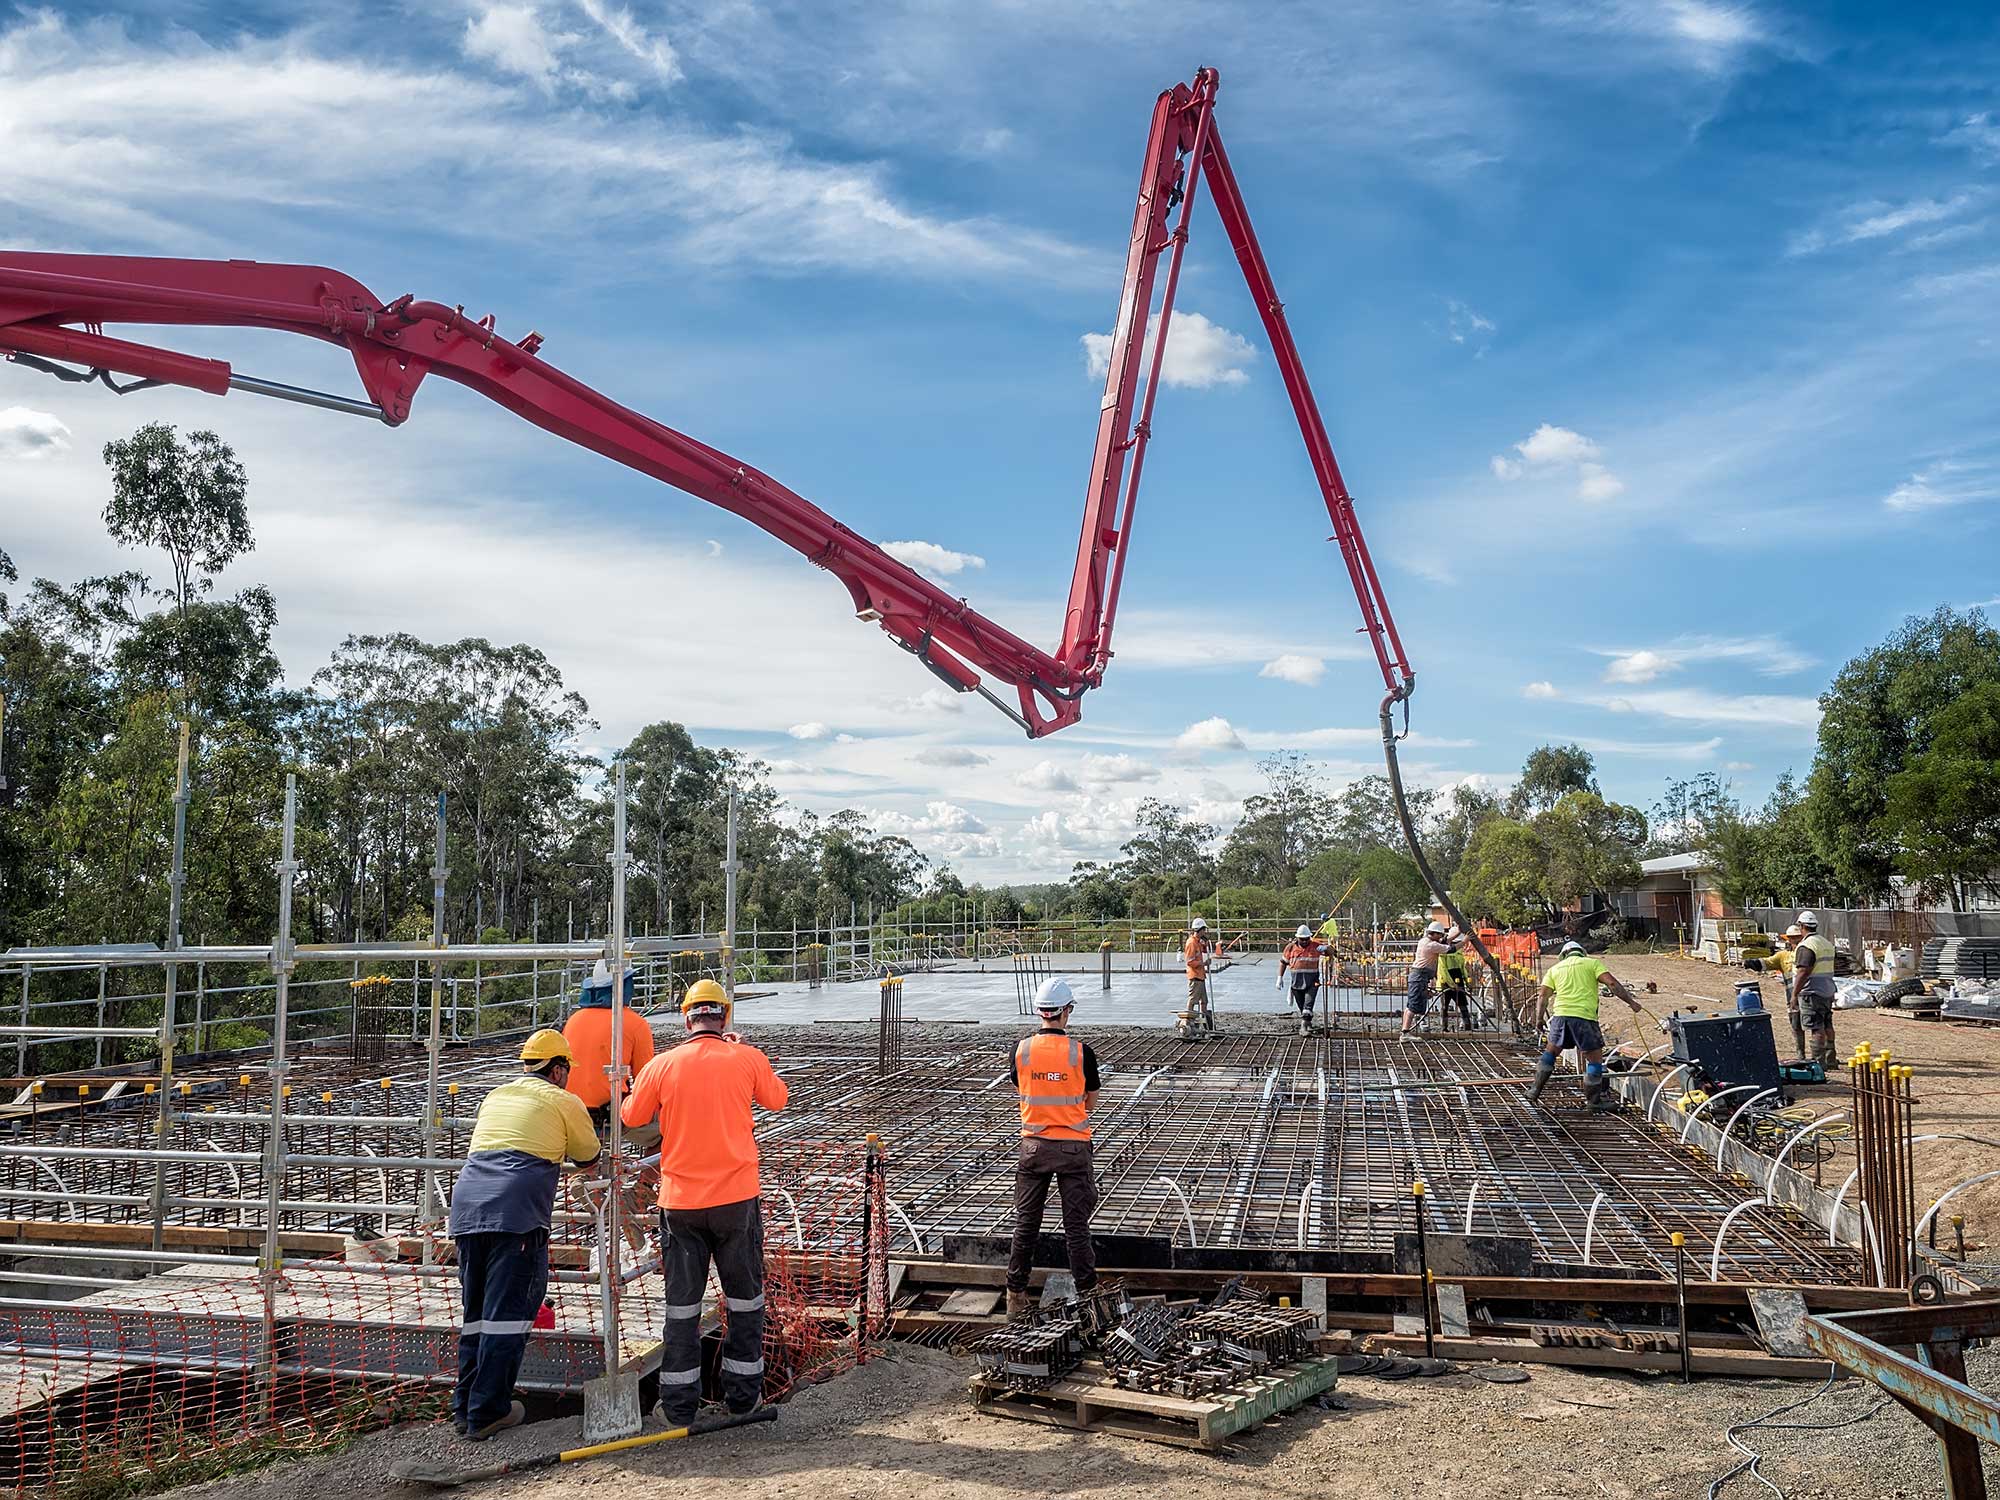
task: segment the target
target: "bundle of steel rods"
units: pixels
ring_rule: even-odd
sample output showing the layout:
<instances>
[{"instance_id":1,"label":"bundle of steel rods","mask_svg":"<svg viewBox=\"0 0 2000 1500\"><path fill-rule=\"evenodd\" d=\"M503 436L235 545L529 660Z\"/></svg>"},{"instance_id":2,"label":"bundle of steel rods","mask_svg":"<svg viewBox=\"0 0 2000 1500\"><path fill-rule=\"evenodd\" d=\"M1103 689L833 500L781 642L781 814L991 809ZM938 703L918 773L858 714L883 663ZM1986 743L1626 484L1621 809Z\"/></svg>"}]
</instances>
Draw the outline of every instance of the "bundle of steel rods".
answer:
<instances>
[{"instance_id":1,"label":"bundle of steel rods","mask_svg":"<svg viewBox=\"0 0 2000 1500\"><path fill-rule=\"evenodd\" d=\"M1854 1122L1857 1166L1858 1211L1863 1219L1863 1239L1876 1261L1878 1285L1903 1288L1911 1281L1911 1251L1915 1224L1911 1068L1893 1064L1887 1051L1875 1055L1864 1043L1850 1060L1851 1116Z\"/></svg>"}]
</instances>

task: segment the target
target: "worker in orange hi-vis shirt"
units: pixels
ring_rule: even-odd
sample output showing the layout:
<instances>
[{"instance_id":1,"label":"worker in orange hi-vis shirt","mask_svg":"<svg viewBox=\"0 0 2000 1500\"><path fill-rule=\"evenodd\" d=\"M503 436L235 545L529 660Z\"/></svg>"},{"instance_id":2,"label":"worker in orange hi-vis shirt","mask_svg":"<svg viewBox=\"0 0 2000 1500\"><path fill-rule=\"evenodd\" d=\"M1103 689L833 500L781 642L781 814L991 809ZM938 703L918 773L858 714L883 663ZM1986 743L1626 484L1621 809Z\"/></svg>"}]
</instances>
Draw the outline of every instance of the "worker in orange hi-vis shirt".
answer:
<instances>
[{"instance_id":1,"label":"worker in orange hi-vis shirt","mask_svg":"<svg viewBox=\"0 0 2000 1500\"><path fill-rule=\"evenodd\" d=\"M789 1092L764 1053L728 1032L729 1003L721 984L703 978L690 986L681 1007L689 1039L655 1058L637 1077L620 1114L627 1129L658 1120L661 1132L659 1167L666 1309L660 1377L661 1413L672 1427L692 1421L699 1403L702 1371L700 1325L711 1262L720 1283L728 1327L720 1361L722 1394L731 1414L746 1413L761 1404L763 1389L764 1261L758 1154L753 1135L753 1105L774 1111L786 1107Z\"/></svg>"},{"instance_id":2,"label":"worker in orange hi-vis shirt","mask_svg":"<svg viewBox=\"0 0 2000 1500\"><path fill-rule=\"evenodd\" d=\"M1191 919L1183 951L1188 987L1187 1007L1179 1014L1180 1032L1184 1037L1211 1033L1214 1027L1209 981L1212 959L1206 932L1207 924L1202 917L1196 916Z\"/></svg>"},{"instance_id":3,"label":"worker in orange hi-vis shirt","mask_svg":"<svg viewBox=\"0 0 2000 1500\"><path fill-rule=\"evenodd\" d=\"M588 1108L595 1128L601 1133L608 1129L611 1092L610 1068L611 1060L612 981L605 961L599 960L593 977L582 985L578 1007L563 1025L563 1035L571 1050L572 1066L566 1087ZM653 1059L656 1048L651 1028L645 1017L634 1007L636 972L626 971L620 1058L627 1078L634 1076Z\"/></svg>"}]
</instances>

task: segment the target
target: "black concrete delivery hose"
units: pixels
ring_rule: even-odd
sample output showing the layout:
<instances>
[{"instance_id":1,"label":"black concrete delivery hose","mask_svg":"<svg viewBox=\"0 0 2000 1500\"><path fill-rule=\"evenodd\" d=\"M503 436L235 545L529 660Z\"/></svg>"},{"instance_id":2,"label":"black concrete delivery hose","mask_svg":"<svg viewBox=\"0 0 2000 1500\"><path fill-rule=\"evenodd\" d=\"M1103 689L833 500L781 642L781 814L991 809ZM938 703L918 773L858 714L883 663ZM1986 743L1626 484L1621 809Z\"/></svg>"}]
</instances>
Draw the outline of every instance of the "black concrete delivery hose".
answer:
<instances>
[{"instance_id":1,"label":"black concrete delivery hose","mask_svg":"<svg viewBox=\"0 0 2000 1500\"><path fill-rule=\"evenodd\" d=\"M1460 931L1465 934L1492 975L1511 1026L1518 1032L1519 1022L1503 969L1456 906L1442 882L1437 879L1419 843L1402 784L1392 717L1396 704L1406 702L1414 688L1414 675L1406 675L1398 687L1390 689L1381 701L1379 715L1386 766L1396 812L1411 856L1428 886Z\"/></svg>"}]
</instances>

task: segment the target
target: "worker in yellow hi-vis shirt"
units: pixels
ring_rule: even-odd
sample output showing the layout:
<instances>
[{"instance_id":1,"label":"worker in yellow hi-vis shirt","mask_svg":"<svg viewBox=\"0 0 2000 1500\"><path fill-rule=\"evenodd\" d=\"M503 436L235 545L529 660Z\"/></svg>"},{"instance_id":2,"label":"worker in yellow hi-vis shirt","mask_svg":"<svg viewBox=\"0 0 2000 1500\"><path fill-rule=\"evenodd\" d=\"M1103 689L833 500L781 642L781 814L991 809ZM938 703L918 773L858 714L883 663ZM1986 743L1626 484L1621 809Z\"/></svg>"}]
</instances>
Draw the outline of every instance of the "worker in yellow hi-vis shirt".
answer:
<instances>
[{"instance_id":1,"label":"worker in yellow hi-vis shirt","mask_svg":"<svg viewBox=\"0 0 2000 1500\"><path fill-rule=\"evenodd\" d=\"M1603 1064L1604 1043L1599 1020L1599 986L1607 987L1637 1013L1643 1008L1633 995L1600 961L1588 955L1581 943L1571 940L1563 944L1558 962L1543 977L1539 995L1551 1005L1546 1041L1528 1098L1531 1104L1537 1103L1554 1070L1556 1058L1565 1047L1575 1046L1584 1065L1586 1103L1599 1112L1614 1108Z\"/></svg>"}]
</instances>

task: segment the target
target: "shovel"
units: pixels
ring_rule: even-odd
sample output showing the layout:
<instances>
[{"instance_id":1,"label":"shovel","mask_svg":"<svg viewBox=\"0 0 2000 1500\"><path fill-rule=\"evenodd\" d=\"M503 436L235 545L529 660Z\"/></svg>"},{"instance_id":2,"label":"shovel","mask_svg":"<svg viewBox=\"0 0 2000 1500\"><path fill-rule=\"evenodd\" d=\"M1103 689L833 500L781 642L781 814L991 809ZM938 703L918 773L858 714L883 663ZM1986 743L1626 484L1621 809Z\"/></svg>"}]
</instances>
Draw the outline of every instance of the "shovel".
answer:
<instances>
[{"instance_id":1,"label":"shovel","mask_svg":"<svg viewBox=\"0 0 2000 1500\"><path fill-rule=\"evenodd\" d=\"M600 1274L603 1280L606 1366L604 1374L584 1383L582 1429L585 1446L594 1448L636 1438L644 1425L639 1372L622 1368L618 1361L619 1347L614 1286L619 1270L618 1247L608 1228L611 1195L620 1190L614 1181L600 1184L585 1183L584 1192L595 1217Z\"/></svg>"},{"instance_id":2,"label":"shovel","mask_svg":"<svg viewBox=\"0 0 2000 1500\"><path fill-rule=\"evenodd\" d=\"M471 1470L428 1466L418 1461L402 1461L390 1467L389 1476L392 1481L438 1488L455 1488L564 1464L579 1462L614 1453L776 1419L779 1410L774 1406L762 1406L748 1413L712 1418L650 1434L582 1446L560 1452L518 1458Z\"/></svg>"}]
</instances>

